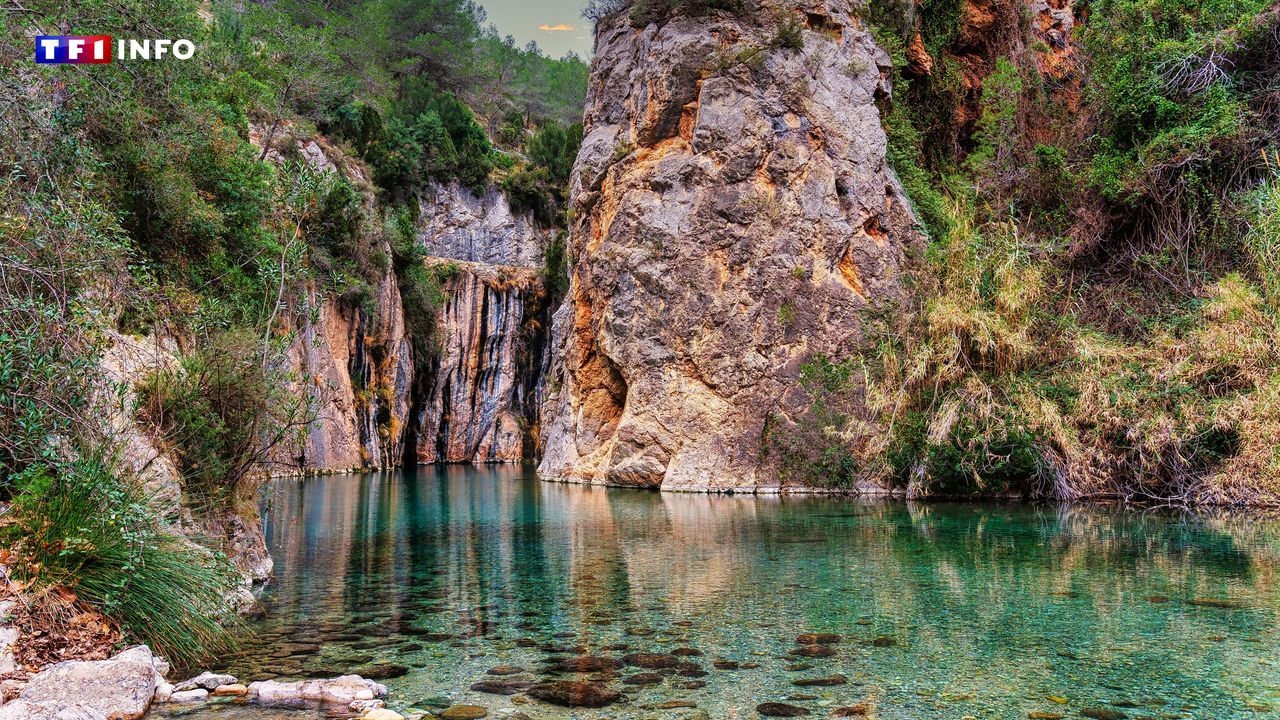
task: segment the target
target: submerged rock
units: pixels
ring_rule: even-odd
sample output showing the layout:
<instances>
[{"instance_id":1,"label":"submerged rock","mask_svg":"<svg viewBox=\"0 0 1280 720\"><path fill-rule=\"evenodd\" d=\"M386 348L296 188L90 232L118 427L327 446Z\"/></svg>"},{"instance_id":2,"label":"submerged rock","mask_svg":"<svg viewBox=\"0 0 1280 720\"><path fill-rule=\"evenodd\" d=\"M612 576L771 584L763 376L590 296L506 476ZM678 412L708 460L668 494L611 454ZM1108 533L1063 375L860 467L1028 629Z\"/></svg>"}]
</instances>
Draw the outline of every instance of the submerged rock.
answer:
<instances>
[{"instance_id":1,"label":"submerged rock","mask_svg":"<svg viewBox=\"0 0 1280 720\"><path fill-rule=\"evenodd\" d=\"M576 672L583 673L596 672L604 670L615 670L622 667L623 663L617 659L598 656L578 656L556 660L555 667L560 670L567 672Z\"/></svg>"},{"instance_id":2,"label":"submerged rock","mask_svg":"<svg viewBox=\"0 0 1280 720\"><path fill-rule=\"evenodd\" d=\"M1079 711L1082 716L1096 720L1125 720L1128 716L1122 711L1109 708L1086 708Z\"/></svg>"},{"instance_id":3,"label":"submerged rock","mask_svg":"<svg viewBox=\"0 0 1280 720\"><path fill-rule=\"evenodd\" d=\"M807 633L799 635L796 639L796 643L802 645L825 644L834 644L840 642L841 636L837 634L827 633Z\"/></svg>"},{"instance_id":4,"label":"submerged rock","mask_svg":"<svg viewBox=\"0 0 1280 720\"><path fill-rule=\"evenodd\" d=\"M680 667L685 662L673 655L654 653L635 653L624 656L623 661L628 665L650 669L667 669Z\"/></svg>"},{"instance_id":5,"label":"submerged rock","mask_svg":"<svg viewBox=\"0 0 1280 720\"><path fill-rule=\"evenodd\" d=\"M629 685L654 685L661 684L664 678L660 673L639 673L627 677L622 680L623 683Z\"/></svg>"},{"instance_id":6,"label":"submerged rock","mask_svg":"<svg viewBox=\"0 0 1280 720\"><path fill-rule=\"evenodd\" d=\"M805 645L791 651L789 654L795 656L813 658L819 658L830 657L836 654L834 649L826 645Z\"/></svg>"},{"instance_id":7,"label":"submerged rock","mask_svg":"<svg viewBox=\"0 0 1280 720\"><path fill-rule=\"evenodd\" d=\"M354 674L367 678L377 680L401 677L408 673L409 669L406 665L387 663L382 663L380 664L367 665L354 669Z\"/></svg>"},{"instance_id":8,"label":"submerged rock","mask_svg":"<svg viewBox=\"0 0 1280 720\"><path fill-rule=\"evenodd\" d=\"M803 687L818 687L842 685L847 683L847 677L841 674L836 674L826 677L797 679L792 682L793 685Z\"/></svg>"},{"instance_id":9,"label":"submerged rock","mask_svg":"<svg viewBox=\"0 0 1280 720\"><path fill-rule=\"evenodd\" d=\"M487 716L488 712L486 708L474 705L456 705L446 709L438 714L442 720L478 720Z\"/></svg>"},{"instance_id":10,"label":"submerged rock","mask_svg":"<svg viewBox=\"0 0 1280 720\"><path fill-rule=\"evenodd\" d=\"M470 686L471 690L484 693L509 696L527 689L536 683L531 680L522 680L507 678L502 679L484 680L474 683Z\"/></svg>"},{"instance_id":11,"label":"submerged rock","mask_svg":"<svg viewBox=\"0 0 1280 720\"><path fill-rule=\"evenodd\" d=\"M675 681L671 683L672 688L687 690L694 690L706 687L707 683L701 680L684 680L682 681Z\"/></svg>"},{"instance_id":12,"label":"submerged rock","mask_svg":"<svg viewBox=\"0 0 1280 720\"><path fill-rule=\"evenodd\" d=\"M756 710L760 715L768 717L797 717L810 715L812 711L803 707L777 702L767 702L757 705Z\"/></svg>"},{"instance_id":13,"label":"submerged rock","mask_svg":"<svg viewBox=\"0 0 1280 720\"><path fill-rule=\"evenodd\" d=\"M1215 598L1195 598L1187 602L1191 605L1195 606L1219 609L1247 609L1248 605L1241 601L1233 599Z\"/></svg>"},{"instance_id":14,"label":"submerged rock","mask_svg":"<svg viewBox=\"0 0 1280 720\"><path fill-rule=\"evenodd\" d=\"M617 701L621 696L620 692L604 685L583 681L555 681L536 685L529 689L528 695L542 701L566 707L579 707L596 708L603 707Z\"/></svg>"}]
</instances>

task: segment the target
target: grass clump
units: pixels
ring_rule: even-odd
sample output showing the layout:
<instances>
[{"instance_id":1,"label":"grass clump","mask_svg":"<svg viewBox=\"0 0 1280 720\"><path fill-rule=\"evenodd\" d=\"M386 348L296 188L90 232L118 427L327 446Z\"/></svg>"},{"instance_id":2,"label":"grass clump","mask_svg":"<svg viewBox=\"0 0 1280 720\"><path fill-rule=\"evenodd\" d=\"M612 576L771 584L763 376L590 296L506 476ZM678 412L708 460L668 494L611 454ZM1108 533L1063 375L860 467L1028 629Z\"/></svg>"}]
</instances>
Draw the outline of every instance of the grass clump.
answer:
<instances>
[{"instance_id":1,"label":"grass clump","mask_svg":"<svg viewBox=\"0 0 1280 720\"><path fill-rule=\"evenodd\" d=\"M128 638L148 644L155 652L184 665L232 645L227 623L235 622L235 609L229 599L235 590L234 573L225 558L162 529L139 484L119 474L108 458L90 453L77 460L33 469L16 478L12 515L15 521L4 530L16 562L12 564L16 576L24 583L24 597L39 604L46 595L72 593L78 600L92 604L120 626Z\"/></svg>"}]
</instances>

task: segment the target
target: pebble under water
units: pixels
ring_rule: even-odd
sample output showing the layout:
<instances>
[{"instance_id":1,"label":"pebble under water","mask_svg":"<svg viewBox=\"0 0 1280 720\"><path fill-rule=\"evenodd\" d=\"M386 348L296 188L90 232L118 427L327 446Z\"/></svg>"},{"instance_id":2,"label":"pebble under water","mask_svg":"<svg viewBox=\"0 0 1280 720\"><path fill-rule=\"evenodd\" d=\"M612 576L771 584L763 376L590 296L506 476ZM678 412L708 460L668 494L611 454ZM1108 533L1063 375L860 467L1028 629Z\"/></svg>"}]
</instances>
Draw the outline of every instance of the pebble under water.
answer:
<instances>
[{"instance_id":1,"label":"pebble under water","mask_svg":"<svg viewBox=\"0 0 1280 720\"><path fill-rule=\"evenodd\" d=\"M332 676L349 672L378 677L390 688L389 708L438 712L459 704L481 706L494 718L758 718L764 712L879 718L1261 718L1280 713L1280 521L1228 515L1177 516L1093 507L877 502L825 497L705 496L539 483L527 467L424 466L414 470L274 481L267 491L266 528L277 577L264 593L265 617L251 622L239 651L217 667L249 680ZM528 697L530 681L584 681L621 699L601 709L565 709ZM152 716L213 720L322 718L321 710L269 713L229 705L157 712Z\"/></svg>"}]
</instances>

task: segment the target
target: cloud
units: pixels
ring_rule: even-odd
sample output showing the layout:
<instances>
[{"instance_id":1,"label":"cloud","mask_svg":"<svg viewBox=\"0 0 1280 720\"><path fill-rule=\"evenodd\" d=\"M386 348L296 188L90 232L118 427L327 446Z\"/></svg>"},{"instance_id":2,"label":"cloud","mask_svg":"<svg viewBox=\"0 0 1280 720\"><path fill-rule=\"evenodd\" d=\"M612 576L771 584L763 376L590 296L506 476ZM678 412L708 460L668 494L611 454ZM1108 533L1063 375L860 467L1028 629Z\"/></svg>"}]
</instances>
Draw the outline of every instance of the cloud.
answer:
<instances>
[{"instance_id":1,"label":"cloud","mask_svg":"<svg viewBox=\"0 0 1280 720\"><path fill-rule=\"evenodd\" d=\"M551 25L544 23L538 26L538 29L547 32L565 32L572 31L576 29L573 25L566 24L560 23L562 24Z\"/></svg>"}]
</instances>

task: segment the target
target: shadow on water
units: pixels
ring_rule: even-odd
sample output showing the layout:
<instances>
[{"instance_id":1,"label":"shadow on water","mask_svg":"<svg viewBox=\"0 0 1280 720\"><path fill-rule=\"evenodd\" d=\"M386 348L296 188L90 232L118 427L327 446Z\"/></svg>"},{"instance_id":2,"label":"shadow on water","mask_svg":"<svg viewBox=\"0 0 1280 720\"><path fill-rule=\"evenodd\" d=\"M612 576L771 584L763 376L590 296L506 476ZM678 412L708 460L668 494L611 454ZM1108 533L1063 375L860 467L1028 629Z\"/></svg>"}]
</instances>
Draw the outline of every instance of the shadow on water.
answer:
<instances>
[{"instance_id":1,"label":"shadow on water","mask_svg":"<svg viewBox=\"0 0 1280 720\"><path fill-rule=\"evenodd\" d=\"M617 717L620 710L680 699L695 702L712 717L754 717L757 702L787 700L826 715L831 707L863 703L881 718L1025 717L1033 711L1075 714L1087 706L1128 707L1130 716L1245 718L1279 703L1280 522L1228 516L1177 516L1093 507L869 502L836 498L683 495L538 483L527 467L429 466L406 471L273 482L263 511L278 578L263 595L267 613L224 668L249 679L328 676L350 671L386 676L394 708L428 707L466 701L500 712L514 707L512 698L468 690L496 665L520 666L532 677L546 677L548 656L696 648L698 672L668 673L645 685L601 679L626 692L621 705L602 711L575 711L574 717ZM796 635L809 631L840 634L829 656L797 654ZM793 680L843 674L845 684L798 688ZM563 712L534 702L518 708L532 717L564 717Z\"/></svg>"}]
</instances>

